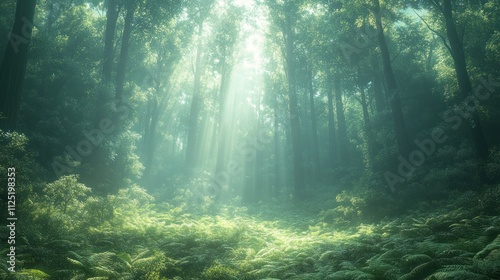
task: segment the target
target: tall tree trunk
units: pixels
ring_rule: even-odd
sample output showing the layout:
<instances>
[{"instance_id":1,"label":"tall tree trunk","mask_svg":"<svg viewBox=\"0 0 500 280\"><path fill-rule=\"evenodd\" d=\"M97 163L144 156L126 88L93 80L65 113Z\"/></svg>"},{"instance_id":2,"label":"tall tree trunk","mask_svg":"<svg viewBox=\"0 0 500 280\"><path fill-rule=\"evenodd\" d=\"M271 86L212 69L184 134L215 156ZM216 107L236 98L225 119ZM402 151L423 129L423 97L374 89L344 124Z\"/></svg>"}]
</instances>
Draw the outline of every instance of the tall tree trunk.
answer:
<instances>
[{"instance_id":1,"label":"tall tree trunk","mask_svg":"<svg viewBox=\"0 0 500 280\"><path fill-rule=\"evenodd\" d=\"M369 168L373 168L372 164L374 157L374 136L372 131L370 118L368 110L368 103L367 103L365 90L360 75L360 71L358 68L358 86L360 91L361 97L361 103L363 115L364 127L366 138L368 152L367 159L367 165Z\"/></svg>"},{"instance_id":2,"label":"tall tree trunk","mask_svg":"<svg viewBox=\"0 0 500 280\"><path fill-rule=\"evenodd\" d=\"M17 0L16 12L13 27L6 46L0 70L0 129L7 131L12 131L17 129L17 123L19 114L21 99L21 95L26 71L27 61L27 55L32 34L33 22L36 4L36 0Z\"/></svg>"},{"instance_id":3,"label":"tall tree trunk","mask_svg":"<svg viewBox=\"0 0 500 280\"><path fill-rule=\"evenodd\" d=\"M229 119L227 117L227 98L229 86L231 71L231 67L224 60L223 65L223 70L221 74L221 79L219 91L219 102L218 133L218 141L216 169L216 174L219 174L225 170L226 161L227 153L227 142L228 132L227 128Z\"/></svg>"},{"instance_id":4,"label":"tall tree trunk","mask_svg":"<svg viewBox=\"0 0 500 280\"><path fill-rule=\"evenodd\" d=\"M104 46L103 69L103 78L106 83L111 82L112 76L112 69L114 57L114 41L116 26L117 21L118 17L117 0L108 0L107 3L106 21L106 25L104 41Z\"/></svg>"},{"instance_id":5,"label":"tall tree trunk","mask_svg":"<svg viewBox=\"0 0 500 280\"><path fill-rule=\"evenodd\" d=\"M373 94L374 94L376 113L381 113L386 107L384 95L382 81L377 71L373 76Z\"/></svg>"},{"instance_id":6,"label":"tall tree trunk","mask_svg":"<svg viewBox=\"0 0 500 280\"><path fill-rule=\"evenodd\" d=\"M451 50L451 53L454 63L456 75L460 91L465 101L472 93L472 87L469 74L468 74L465 56L462 44L459 37L453 17L453 14L451 0L443 0L443 5L442 9L446 24L446 30ZM472 141L475 152L476 158L481 161L487 160L488 156L488 147L482 129L478 114L475 110L472 115L473 124L471 128Z\"/></svg>"},{"instance_id":7,"label":"tall tree trunk","mask_svg":"<svg viewBox=\"0 0 500 280\"><path fill-rule=\"evenodd\" d=\"M266 195L266 191L264 187L264 174L266 174L264 167L264 149L256 149L255 167L254 178L256 200L257 202L265 199ZM258 139L262 121L261 110L260 111L261 105L261 97L258 93L256 106L257 110L257 123L255 133L255 137Z\"/></svg>"},{"instance_id":8,"label":"tall tree trunk","mask_svg":"<svg viewBox=\"0 0 500 280\"><path fill-rule=\"evenodd\" d=\"M316 111L314 97L315 93L314 89L313 80L312 69L308 69L308 76L309 96L309 100L311 119L311 137L312 143L311 147L313 160L313 181L318 182L321 176L321 171L318 142L317 129Z\"/></svg>"},{"instance_id":9,"label":"tall tree trunk","mask_svg":"<svg viewBox=\"0 0 500 280\"><path fill-rule=\"evenodd\" d=\"M122 97L125 79L128 59L128 55L132 30L132 23L133 23L136 6L136 0L130 0L127 2L127 6L123 32L120 53L119 61L117 66L116 87L116 97L118 100L122 100Z\"/></svg>"},{"instance_id":10,"label":"tall tree trunk","mask_svg":"<svg viewBox=\"0 0 500 280\"><path fill-rule=\"evenodd\" d=\"M164 58L162 54L158 54L156 63L158 68L156 70L158 74L157 79L153 79L155 84L155 89L154 91L156 94L149 97L148 104L145 127L144 144L144 158L145 156L144 165L143 179L147 182L150 178L152 166L154 161L154 157L157 145L157 130L160 117L164 106L168 101L165 101L165 99L158 100L158 96L165 96L162 90L162 85L159 78L161 73L163 72L163 62Z\"/></svg>"},{"instance_id":11,"label":"tall tree trunk","mask_svg":"<svg viewBox=\"0 0 500 280\"><path fill-rule=\"evenodd\" d=\"M151 98L149 102L148 106L150 106L151 113L150 118L148 125L149 125L148 133L145 138L144 144L145 152L145 160L143 178L144 180L148 180L151 173L151 169L153 165L153 161L156 148L156 130L157 130L160 113L158 101L156 98Z\"/></svg>"},{"instance_id":12,"label":"tall tree trunk","mask_svg":"<svg viewBox=\"0 0 500 280\"><path fill-rule=\"evenodd\" d=\"M330 167L334 168L337 164L337 137L335 119L335 115L333 103L333 95L334 87L330 85L327 91L328 109L328 120L329 142L329 155ZM332 81L331 77L329 80ZM332 85L331 81L329 84Z\"/></svg>"},{"instance_id":13,"label":"tall tree trunk","mask_svg":"<svg viewBox=\"0 0 500 280\"><path fill-rule=\"evenodd\" d=\"M296 197L297 198L301 197L304 193L305 188L303 164L302 145L300 122L297 100L296 85L296 66L294 50L295 40L295 35L291 17L290 11L285 11L285 24L283 32L285 39L286 68L288 84L289 106L290 123L291 127L293 153L294 185L294 189Z\"/></svg>"},{"instance_id":14,"label":"tall tree trunk","mask_svg":"<svg viewBox=\"0 0 500 280\"><path fill-rule=\"evenodd\" d=\"M337 118L338 130L338 143L340 160L342 165L348 165L349 161L348 145L347 136L346 120L345 119L344 108L341 89L340 80L338 76L334 76L334 80L333 80L335 92L335 101Z\"/></svg>"},{"instance_id":15,"label":"tall tree trunk","mask_svg":"<svg viewBox=\"0 0 500 280\"><path fill-rule=\"evenodd\" d=\"M408 156L411 150L410 141L407 130L400 99L399 92L393 70L392 68L390 54L387 45L384 33L382 22L379 0L373 0L374 6L374 12L376 21L377 35L382 58L385 79L387 84L388 93L390 101L395 129L395 133L400 153L405 156Z\"/></svg>"},{"instance_id":16,"label":"tall tree trunk","mask_svg":"<svg viewBox=\"0 0 500 280\"><path fill-rule=\"evenodd\" d=\"M379 64L380 64L377 53L373 52L371 55L372 85L375 104L376 112L379 113L386 109L386 100L384 94L383 78L381 77Z\"/></svg>"},{"instance_id":17,"label":"tall tree trunk","mask_svg":"<svg viewBox=\"0 0 500 280\"><path fill-rule=\"evenodd\" d=\"M281 175L280 168L281 163L280 160L280 155L279 134L280 136L279 130L278 107L277 92L273 92L273 104L274 122L273 126L274 134L274 171L275 175L274 180L274 197L279 197L280 189L281 189L280 176Z\"/></svg>"},{"instance_id":18,"label":"tall tree trunk","mask_svg":"<svg viewBox=\"0 0 500 280\"><path fill-rule=\"evenodd\" d=\"M197 148L198 120L201 107L201 97L200 93L201 89L201 85L202 65L201 66L202 48L203 20L200 20L198 32L198 41L195 70L193 94L190 111L189 128L188 138L186 150L186 165L189 173L191 173L197 165Z\"/></svg>"}]
</instances>

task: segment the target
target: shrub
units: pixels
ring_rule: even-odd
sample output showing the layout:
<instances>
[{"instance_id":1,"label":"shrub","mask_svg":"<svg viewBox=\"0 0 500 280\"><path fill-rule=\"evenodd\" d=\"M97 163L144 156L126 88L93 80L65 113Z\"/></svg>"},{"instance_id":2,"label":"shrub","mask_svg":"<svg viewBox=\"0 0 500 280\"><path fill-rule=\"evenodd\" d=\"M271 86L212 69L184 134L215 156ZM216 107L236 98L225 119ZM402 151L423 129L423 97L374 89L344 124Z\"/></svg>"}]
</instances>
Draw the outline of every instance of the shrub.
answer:
<instances>
[{"instance_id":1,"label":"shrub","mask_svg":"<svg viewBox=\"0 0 500 280\"><path fill-rule=\"evenodd\" d=\"M46 200L52 205L66 213L69 207L74 206L80 201L78 199L87 196L85 195L91 191L91 189L80 183L78 183L78 175L70 175L62 177L58 180L52 183L47 184L43 191L44 191Z\"/></svg>"}]
</instances>

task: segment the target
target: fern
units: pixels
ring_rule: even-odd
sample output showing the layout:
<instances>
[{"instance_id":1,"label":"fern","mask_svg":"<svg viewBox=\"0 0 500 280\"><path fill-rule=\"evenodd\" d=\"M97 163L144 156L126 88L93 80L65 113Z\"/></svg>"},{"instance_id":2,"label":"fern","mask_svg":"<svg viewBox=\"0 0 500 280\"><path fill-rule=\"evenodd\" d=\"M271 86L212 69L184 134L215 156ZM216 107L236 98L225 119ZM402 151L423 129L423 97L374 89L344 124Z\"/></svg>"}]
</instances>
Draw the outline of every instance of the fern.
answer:
<instances>
[{"instance_id":1,"label":"fern","mask_svg":"<svg viewBox=\"0 0 500 280\"><path fill-rule=\"evenodd\" d=\"M22 275L31 277L33 279L46 279L50 278L50 275L40 270L36 269L24 269L16 273L19 275Z\"/></svg>"},{"instance_id":2,"label":"fern","mask_svg":"<svg viewBox=\"0 0 500 280\"><path fill-rule=\"evenodd\" d=\"M477 274L472 272L461 270L457 271L453 271L439 272L433 274L425 279L428 280L488 280L489 278L483 275Z\"/></svg>"},{"instance_id":3,"label":"fern","mask_svg":"<svg viewBox=\"0 0 500 280\"><path fill-rule=\"evenodd\" d=\"M423 279L431 274L436 271L439 267L440 266L436 263L438 262L431 261L420 265L414 268L410 273L406 274L399 278L399 280L416 280Z\"/></svg>"}]
</instances>

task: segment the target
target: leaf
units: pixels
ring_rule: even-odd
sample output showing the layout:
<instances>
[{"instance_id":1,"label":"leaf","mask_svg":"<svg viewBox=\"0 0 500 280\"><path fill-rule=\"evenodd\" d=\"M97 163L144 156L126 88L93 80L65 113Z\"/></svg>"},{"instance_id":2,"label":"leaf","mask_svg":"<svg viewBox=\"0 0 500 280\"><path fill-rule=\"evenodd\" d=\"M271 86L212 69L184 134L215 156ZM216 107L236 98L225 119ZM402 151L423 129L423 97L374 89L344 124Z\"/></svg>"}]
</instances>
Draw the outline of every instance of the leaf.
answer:
<instances>
[{"instance_id":1,"label":"leaf","mask_svg":"<svg viewBox=\"0 0 500 280\"><path fill-rule=\"evenodd\" d=\"M37 278L47 279L50 278L50 275L49 275L44 272L40 270L34 269L24 269L20 271L19 270L18 274L23 275L28 275Z\"/></svg>"}]
</instances>

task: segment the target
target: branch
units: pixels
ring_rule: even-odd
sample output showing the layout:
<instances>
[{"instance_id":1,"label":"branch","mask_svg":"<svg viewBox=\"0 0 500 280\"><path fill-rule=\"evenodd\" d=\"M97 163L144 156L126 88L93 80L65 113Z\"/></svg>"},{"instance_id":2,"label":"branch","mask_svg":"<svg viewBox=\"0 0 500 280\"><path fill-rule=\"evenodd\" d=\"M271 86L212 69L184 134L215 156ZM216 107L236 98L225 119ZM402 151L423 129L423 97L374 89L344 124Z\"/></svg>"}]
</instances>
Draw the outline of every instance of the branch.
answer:
<instances>
[{"instance_id":1,"label":"branch","mask_svg":"<svg viewBox=\"0 0 500 280\"><path fill-rule=\"evenodd\" d=\"M431 27L430 26L413 8L414 13L418 16L430 31L431 31L442 39L443 43L450 53L453 55L452 49L451 48L446 41L446 38L441 34L435 30ZM438 5L437 3L436 5Z\"/></svg>"}]
</instances>

